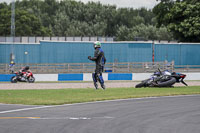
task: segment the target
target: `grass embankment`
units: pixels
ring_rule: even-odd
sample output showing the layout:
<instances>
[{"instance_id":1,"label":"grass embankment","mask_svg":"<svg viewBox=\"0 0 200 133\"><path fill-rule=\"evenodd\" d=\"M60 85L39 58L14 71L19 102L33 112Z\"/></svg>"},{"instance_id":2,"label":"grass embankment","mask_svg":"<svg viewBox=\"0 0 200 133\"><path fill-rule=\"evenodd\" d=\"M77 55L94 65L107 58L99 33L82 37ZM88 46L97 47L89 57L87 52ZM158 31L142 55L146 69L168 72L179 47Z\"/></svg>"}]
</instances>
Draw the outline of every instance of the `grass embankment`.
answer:
<instances>
[{"instance_id":1,"label":"grass embankment","mask_svg":"<svg viewBox=\"0 0 200 133\"><path fill-rule=\"evenodd\" d=\"M0 103L15 104L39 105L55 105L72 103L76 103L94 101L108 100L115 99L137 98L142 97L162 96L183 95L200 94L200 86L194 86L190 87L186 87L164 88L109 88L105 91L100 89L101 90L85 89L68 89L46 90L0 90Z\"/></svg>"}]
</instances>

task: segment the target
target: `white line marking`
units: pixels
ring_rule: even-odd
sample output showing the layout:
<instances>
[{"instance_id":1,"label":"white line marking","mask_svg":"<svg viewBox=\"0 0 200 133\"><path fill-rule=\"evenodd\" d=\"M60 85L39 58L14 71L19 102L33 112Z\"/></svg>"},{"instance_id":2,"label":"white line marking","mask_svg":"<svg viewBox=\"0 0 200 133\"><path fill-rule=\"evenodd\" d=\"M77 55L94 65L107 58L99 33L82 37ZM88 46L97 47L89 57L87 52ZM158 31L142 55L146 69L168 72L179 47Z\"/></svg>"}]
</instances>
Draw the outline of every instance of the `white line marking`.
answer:
<instances>
[{"instance_id":1,"label":"white line marking","mask_svg":"<svg viewBox=\"0 0 200 133\"><path fill-rule=\"evenodd\" d=\"M29 110L40 109L45 108L52 107L54 106L41 106L43 107L38 107L28 108L18 109L14 110L2 111L1 110L0 114L10 113L13 112L17 112Z\"/></svg>"},{"instance_id":2,"label":"white line marking","mask_svg":"<svg viewBox=\"0 0 200 133\"><path fill-rule=\"evenodd\" d=\"M90 102L80 103L68 104L60 105L48 106L44 106L36 107L28 108L18 109L5 111L1 111L0 114L10 113L15 112L26 111L31 110L42 109L46 108L61 107L67 106L80 105L90 104L97 103L101 103L116 102L124 101L137 100L151 99L166 98L173 97L171 98L182 97L196 96L200 96L200 95L179 95L177 96L168 96L152 97L138 98L122 99L112 100L98 101Z\"/></svg>"},{"instance_id":3,"label":"white line marking","mask_svg":"<svg viewBox=\"0 0 200 133\"><path fill-rule=\"evenodd\" d=\"M0 117L0 119L35 119L40 117Z\"/></svg>"},{"instance_id":4,"label":"white line marking","mask_svg":"<svg viewBox=\"0 0 200 133\"><path fill-rule=\"evenodd\" d=\"M47 118L43 117L45 118L37 117L39 118L34 117L30 117L29 119L42 120L84 120L99 119L114 119L114 117L106 116L102 116L104 117L45 117Z\"/></svg>"},{"instance_id":5,"label":"white line marking","mask_svg":"<svg viewBox=\"0 0 200 133\"><path fill-rule=\"evenodd\" d=\"M10 104L0 103L0 105L14 105L27 106L32 106L30 105L18 104ZM36 106L36 105L35 104L35 106Z\"/></svg>"}]
</instances>

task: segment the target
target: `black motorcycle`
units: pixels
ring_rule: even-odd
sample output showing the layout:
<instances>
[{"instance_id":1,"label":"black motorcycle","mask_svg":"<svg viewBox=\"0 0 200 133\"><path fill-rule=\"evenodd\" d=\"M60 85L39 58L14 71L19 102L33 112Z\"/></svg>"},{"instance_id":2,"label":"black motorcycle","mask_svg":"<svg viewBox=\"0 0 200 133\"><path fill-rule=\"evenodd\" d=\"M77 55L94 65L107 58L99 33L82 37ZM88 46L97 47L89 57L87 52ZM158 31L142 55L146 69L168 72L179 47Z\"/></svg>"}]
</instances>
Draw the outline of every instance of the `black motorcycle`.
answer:
<instances>
[{"instance_id":1,"label":"black motorcycle","mask_svg":"<svg viewBox=\"0 0 200 133\"><path fill-rule=\"evenodd\" d=\"M185 86L189 86L183 81L186 76L187 75L175 72L171 73L170 72L166 70L162 72L161 72L159 68L158 71L154 72L154 74L148 79L144 80L140 83L135 86L135 88L148 87L174 87L172 86L176 83L180 83L180 82L184 84Z\"/></svg>"}]
</instances>

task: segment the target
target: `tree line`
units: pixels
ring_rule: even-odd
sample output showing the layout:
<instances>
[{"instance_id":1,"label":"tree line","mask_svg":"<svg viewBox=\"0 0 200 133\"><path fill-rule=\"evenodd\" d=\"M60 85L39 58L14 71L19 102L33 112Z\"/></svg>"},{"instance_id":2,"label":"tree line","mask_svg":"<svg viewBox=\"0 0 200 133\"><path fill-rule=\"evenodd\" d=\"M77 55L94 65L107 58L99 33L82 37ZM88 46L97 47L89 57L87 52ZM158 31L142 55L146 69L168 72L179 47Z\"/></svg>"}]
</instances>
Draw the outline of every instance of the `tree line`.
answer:
<instances>
[{"instance_id":1,"label":"tree line","mask_svg":"<svg viewBox=\"0 0 200 133\"><path fill-rule=\"evenodd\" d=\"M157 27L165 26L172 34L173 32L173 37L177 40L184 42L200 42L200 1L198 0L158 0L156 1L160 1L160 3L154 7L153 12L156 16L157 23Z\"/></svg>"},{"instance_id":2,"label":"tree line","mask_svg":"<svg viewBox=\"0 0 200 133\"><path fill-rule=\"evenodd\" d=\"M182 25L183 33L177 33L176 26L181 24L176 22L172 23L172 19L176 20L177 15L181 15L181 12L186 8L188 8L187 13L191 16L189 8L192 8L191 13L200 8L194 5L197 3L191 3L195 0L179 0L175 1L171 0L161 0L161 2L152 9L154 10L143 8L136 9L130 8L118 8L114 5L104 5L99 2L92 2L84 3L79 1L71 0L63 0L59 2L55 0L23 0L21 1L17 0L15 4L15 32L15 36L84 36L104 36L115 37L115 40L120 41L147 40L171 40L175 39L183 41L188 41L184 38L190 37L189 41L197 41L198 39L193 40L194 36L199 34L195 31L192 31L192 33L186 33L191 35L185 35L186 30L186 28L191 21L196 21L196 19L189 20ZM0 36L10 36L11 14L11 4L4 3L0 3ZM184 5L183 3L187 1L192 6L187 7L188 3ZM179 12L175 12L177 8L181 8ZM199 15L197 10L194 16ZM186 19L180 19L181 22ZM179 17L185 17L184 15ZM179 5L176 3L180 3Z\"/></svg>"}]
</instances>

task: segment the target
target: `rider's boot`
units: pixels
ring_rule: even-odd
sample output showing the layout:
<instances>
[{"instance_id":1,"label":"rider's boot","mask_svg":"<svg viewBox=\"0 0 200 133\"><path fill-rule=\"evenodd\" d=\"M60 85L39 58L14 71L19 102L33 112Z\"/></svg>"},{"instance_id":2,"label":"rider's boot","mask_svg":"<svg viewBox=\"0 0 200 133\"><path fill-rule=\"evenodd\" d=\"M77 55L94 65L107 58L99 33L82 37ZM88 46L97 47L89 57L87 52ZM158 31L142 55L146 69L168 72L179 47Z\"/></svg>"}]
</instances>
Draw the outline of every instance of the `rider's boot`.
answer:
<instances>
[{"instance_id":1,"label":"rider's boot","mask_svg":"<svg viewBox=\"0 0 200 133\"><path fill-rule=\"evenodd\" d=\"M98 89L98 85L97 82L94 82L95 89Z\"/></svg>"},{"instance_id":2,"label":"rider's boot","mask_svg":"<svg viewBox=\"0 0 200 133\"><path fill-rule=\"evenodd\" d=\"M102 89L105 90L106 88L104 84L105 83L101 84Z\"/></svg>"},{"instance_id":3,"label":"rider's boot","mask_svg":"<svg viewBox=\"0 0 200 133\"><path fill-rule=\"evenodd\" d=\"M95 88L96 89L98 89L97 78L97 77L96 73L93 73L92 76Z\"/></svg>"},{"instance_id":4,"label":"rider's boot","mask_svg":"<svg viewBox=\"0 0 200 133\"><path fill-rule=\"evenodd\" d=\"M106 90L104 89L106 89L104 83L104 82L102 74L98 74L97 76L98 78L99 83L100 82L102 89Z\"/></svg>"}]
</instances>

